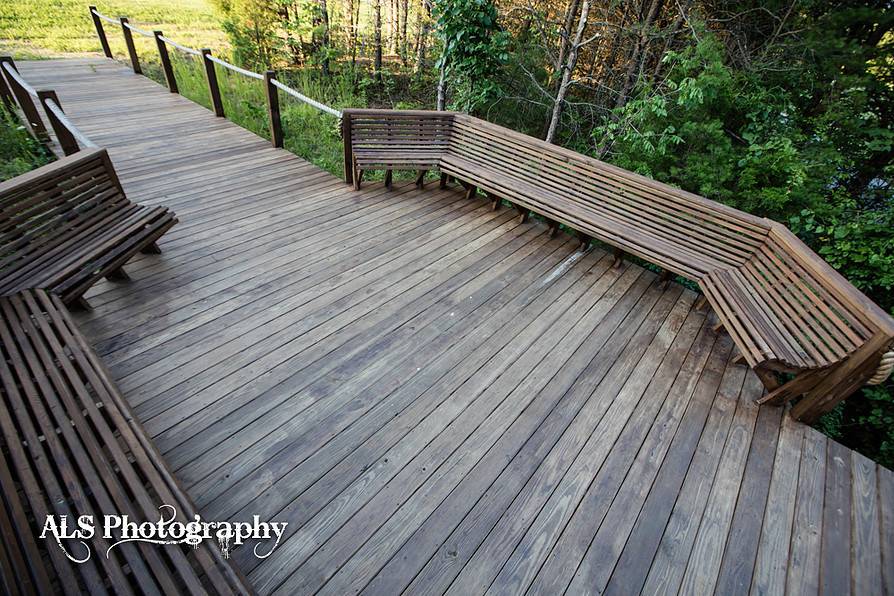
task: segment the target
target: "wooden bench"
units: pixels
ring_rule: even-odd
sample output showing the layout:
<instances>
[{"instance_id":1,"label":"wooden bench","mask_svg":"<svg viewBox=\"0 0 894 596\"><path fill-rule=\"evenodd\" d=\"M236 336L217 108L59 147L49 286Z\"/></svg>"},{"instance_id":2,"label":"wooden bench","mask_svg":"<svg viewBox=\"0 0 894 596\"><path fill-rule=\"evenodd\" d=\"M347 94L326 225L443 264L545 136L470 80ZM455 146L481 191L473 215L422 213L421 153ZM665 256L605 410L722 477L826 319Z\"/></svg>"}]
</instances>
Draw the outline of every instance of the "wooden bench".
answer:
<instances>
[{"instance_id":1,"label":"wooden bench","mask_svg":"<svg viewBox=\"0 0 894 596\"><path fill-rule=\"evenodd\" d=\"M70 593L249 593L241 576L224 560L216 541L206 541L197 548L186 545L160 545L132 542L113 547L99 534L85 541L93 553L87 562L76 564L68 559L52 538L36 539L48 515L93 515L97 521L105 514L126 514L134 521L159 521L161 504L175 506L180 521L194 519L195 507L175 480L97 358L68 315L62 301L42 290L28 290L0 299L0 384L3 403L0 407L0 532L0 585L6 594L63 592ZM77 540L63 541L74 557L84 557L86 547Z\"/></svg>"},{"instance_id":2,"label":"wooden bench","mask_svg":"<svg viewBox=\"0 0 894 596\"><path fill-rule=\"evenodd\" d=\"M495 209L503 199L515 205L524 220L531 211L545 217L555 230L560 223L580 233L585 241L596 239L699 284L705 296L739 348L742 359L755 369L770 391L765 401L779 403L803 396L791 413L807 421L827 411L874 375L894 339L894 321L805 246L781 224L746 213L551 144L464 114L445 112L405 112L381 110L345 110L343 122L346 178L358 188L365 169L436 169L465 183L469 196L481 190L495 198ZM779 375L796 377L780 386Z\"/></svg>"},{"instance_id":3,"label":"wooden bench","mask_svg":"<svg viewBox=\"0 0 894 596\"><path fill-rule=\"evenodd\" d=\"M78 302L85 307L82 296L96 281L105 276L115 278L126 277L121 267L138 252L158 252L156 241L178 221L166 207L142 206L127 200L105 149L85 150L0 184L0 296L31 288L44 288L60 296L66 304Z\"/></svg>"}]
</instances>

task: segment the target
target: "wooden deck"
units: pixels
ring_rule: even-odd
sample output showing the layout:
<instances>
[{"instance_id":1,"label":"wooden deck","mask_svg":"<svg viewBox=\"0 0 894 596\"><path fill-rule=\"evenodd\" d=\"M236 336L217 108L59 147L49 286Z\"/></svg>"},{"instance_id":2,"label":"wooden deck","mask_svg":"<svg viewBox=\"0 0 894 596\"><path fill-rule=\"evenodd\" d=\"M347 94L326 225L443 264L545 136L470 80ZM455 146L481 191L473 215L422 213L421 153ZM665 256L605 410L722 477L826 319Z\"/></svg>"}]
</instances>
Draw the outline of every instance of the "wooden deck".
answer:
<instances>
[{"instance_id":1,"label":"wooden deck","mask_svg":"<svg viewBox=\"0 0 894 596\"><path fill-rule=\"evenodd\" d=\"M300 593L577 593L891 593L894 588L894 474L771 408L753 405L763 386L735 357L730 337L712 332L713 315L694 310L695 294L628 263L613 269L611 256L597 250L581 253L569 235L550 239L545 225L519 222L511 210L491 212L484 200L465 201L459 189L396 187L391 193L375 182L354 193L344 182L108 60L84 59L22 63L19 70L37 87L54 87L71 120L110 154L131 200L170 206L182 222L161 240L162 255L143 255L126 267L132 282L103 282L86 295L94 310L77 316L130 403L206 518L288 520L287 537L270 558L260 560L246 547L233 556L259 592Z\"/></svg>"}]
</instances>

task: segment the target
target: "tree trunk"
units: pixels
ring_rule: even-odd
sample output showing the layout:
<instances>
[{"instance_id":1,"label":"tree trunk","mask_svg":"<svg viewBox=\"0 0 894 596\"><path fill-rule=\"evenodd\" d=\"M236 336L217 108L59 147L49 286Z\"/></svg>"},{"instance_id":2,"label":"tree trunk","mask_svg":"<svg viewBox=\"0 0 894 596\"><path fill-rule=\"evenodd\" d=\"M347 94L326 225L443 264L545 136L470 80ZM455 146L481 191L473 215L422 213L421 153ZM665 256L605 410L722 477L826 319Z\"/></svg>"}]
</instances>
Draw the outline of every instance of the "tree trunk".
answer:
<instances>
[{"instance_id":1,"label":"tree trunk","mask_svg":"<svg viewBox=\"0 0 894 596\"><path fill-rule=\"evenodd\" d=\"M399 46L398 50L403 64L405 67L407 64L407 30L408 10L409 6L408 0L398 0L401 7L400 18Z\"/></svg>"},{"instance_id":2,"label":"tree trunk","mask_svg":"<svg viewBox=\"0 0 894 596\"><path fill-rule=\"evenodd\" d=\"M622 107L627 103L629 94L633 87L638 68L641 64L641 55L645 50L650 29L654 21L661 4L661 0L652 0L649 10L640 24L640 32L629 60L627 69L620 92L615 105L616 109Z\"/></svg>"},{"instance_id":3,"label":"tree trunk","mask_svg":"<svg viewBox=\"0 0 894 596\"><path fill-rule=\"evenodd\" d=\"M347 42L347 48L352 58L352 66L354 66L355 60L355 54L356 34L354 16L354 11L353 0L344 0L343 5L343 10L347 19L347 33L348 37Z\"/></svg>"},{"instance_id":4,"label":"tree trunk","mask_svg":"<svg viewBox=\"0 0 894 596\"><path fill-rule=\"evenodd\" d=\"M587 23L588 15L590 8L590 0L583 0L574 40L570 48L566 62L563 67L561 82L554 104L550 124L545 139L547 142L552 143L555 137L561 115L563 104L569 88L571 84L571 78L576 65L582 39Z\"/></svg>"},{"instance_id":5,"label":"tree trunk","mask_svg":"<svg viewBox=\"0 0 894 596\"><path fill-rule=\"evenodd\" d=\"M323 76L328 77L330 73L329 54L330 39L329 22L329 18L327 0L319 0L320 15L321 23L321 48L324 55L321 63Z\"/></svg>"},{"instance_id":6,"label":"tree trunk","mask_svg":"<svg viewBox=\"0 0 894 596\"><path fill-rule=\"evenodd\" d=\"M426 57L427 41L431 26L431 12L430 5L424 0L422 0L419 10L418 24L420 24L416 51L416 57L415 74L424 73Z\"/></svg>"},{"instance_id":7,"label":"tree trunk","mask_svg":"<svg viewBox=\"0 0 894 596\"><path fill-rule=\"evenodd\" d=\"M382 27L381 0L373 0L374 20L374 49L375 53L374 60L374 71L377 76L379 76L382 68Z\"/></svg>"},{"instance_id":8,"label":"tree trunk","mask_svg":"<svg viewBox=\"0 0 894 596\"><path fill-rule=\"evenodd\" d=\"M580 4L580 0L570 0L567 6L563 23L563 27L560 31L560 36L559 49L555 63L553 64L555 80L553 85L551 85L553 94L557 95L562 81L563 67L574 21L576 15ZM552 116L544 122L543 134L547 135L552 122Z\"/></svg>"},{"instance_id":9,"label":"tree trunk","mask_svg":"<svg viewBox=\"0 0 894 596\"><path fill-rule=\"evenodd\" d=\"M437 91L437 110L442 111L445 109L446 99L446 57L442 62L440 69L438 86ZM445 56L446 54L446 47L445 49Z\"/></svg>"}]
</instances>

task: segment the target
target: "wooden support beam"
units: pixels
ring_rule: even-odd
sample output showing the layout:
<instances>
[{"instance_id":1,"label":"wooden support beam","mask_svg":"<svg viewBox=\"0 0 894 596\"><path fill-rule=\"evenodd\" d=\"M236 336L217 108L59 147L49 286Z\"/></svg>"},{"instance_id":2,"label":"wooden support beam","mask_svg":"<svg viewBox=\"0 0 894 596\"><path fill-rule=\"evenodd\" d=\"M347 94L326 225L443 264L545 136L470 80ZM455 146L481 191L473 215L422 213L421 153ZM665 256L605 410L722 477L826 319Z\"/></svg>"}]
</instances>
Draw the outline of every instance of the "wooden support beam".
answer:
<instances>
[{"instance_id":1,"label":"wooden support beam","mask_svg":"<svg viewBox=\"0 0 894 596\"><path fill-rule=\"evenodd\" d=\"M104 54L107 58L113 58L113 55L111 51L106 37L101 19L99 17L95 6L88 6L89 10Z\"/></svg>"},{"instance_id":2,"label":"wooden support beam","mask_svg":"<svg viewBox=\"0 0 894 596\"><path fill-rule=\"evenodd\" d=\"M4 73L0 71L0 99L2 99L3 104L7 109L11 111L14 109L15 103L12 93L6 82L6 78ZM2 64L2 60L0 60L0 64Z\"/></svg>"},{"instance_id":3,"label":"wooden support beam","mask_svg":"<svg viewBox=\"0 0 894 596\"><path fill-rule=\"evenodd\" d=\"M61 111L62 107L54 90L38 90L37 93L45 112L46 116L49 121L61 149L66 156L77 153L80 149L76 139L69 129L65 126L47 105L48 101L52 101Z\"/></svg>"},{"instance_id":4,"label":"wooden support beam","mask_svg":"<svg viewBox=\"0 0 894 596\"><path fill-rule=\"evenodd\" d=\"M130 281L131 278L129 276L123 268L124 267L119 267L111 271L105 276L108 280L115 281Z\"/></svg>"},{"instance_id":5,"label":"wooden support beam","mask_svg":"<svg viewBox=\"0 0 894 596\"><path fill-rule=\"evenodd\" d=\"M343 144L343 161L344 175L346 183L353 185L355 189L359 187L354 184L355 172L355 165L353 157L352 144L352 131L351 114L343 111L341 121L341 133Z\"/></svg>"},{"instance_id":6,"label":"wooden support beam","mask_svg":"<svg viewBox=\"0 0 894 596\"><path fill-rule=\"evenodd\" d=\"M144 254L161 254L162 252L156 242L152 242L139 251Z\"/></svg>"},{"instance_id":7,"label":"wooden support beam","mask_svg":"<svg viewBox=\"0 0 894 596\"><path fill-rule=\"evenodd\" d=\"M758 366L753 369L768 391L772 392L781 385L775 372L762 366Z\"/></svg>"},{"instance_id":8,"label":"wooden support beam","mask_svg":"<svg viewBox=\"0 0 894 596\"><path fill-rule=\"evenodd\" d=\"M224 117L225 114L216 71L215 64L209 59L212 54L211 50L204 47L201 51L203 63L209 90L209 94L214 112L217 117Z\"/></svg>"},{"instance_id":9,"label":"wooden support beam","mask_svg":"<svg viewBox=\"0 0 894 596\"><path fill-rule=\"evenodd\" d=\"M19 73L14 61L11 56L0 56L0 68L4 68L3 74L6 78L9 84L11 91L23 113L27 122L35 136L43 142L47 142L49 139L48 133L30 93L20 84L16 78L5 71L6 65L17 73Z\"/></svg>"},{"instance_id":10,"label":"wooden support beam","mask_svg":"<svg viewBox=\"0 0 894 596\"><path fill-rule=\"evenodd\" d=\"M163 35L162 31L153 31L163 71L170 93L178 93L179 91L171 63L167 48L165 43L161 38Z\"/></svg>"},{"instance_id":11,"label":"wooden support beam","mask_svg":"<svg viewBox=\"0 0 894 596\"><path fill-rule=\"evenodd\" d=\"M613 255L614 261L613 259L612 267L616 268L620 265L623 260L624 252L618 248L613 248Z\"/></svg>"},{"instance_id":12,"label":"wooden support beam","mask_svg":"<svg viewBox=\"0 0 894 596\"><path fill-rule=\"evenodd\" d=\"M419 170L416 177L415 182L416 187L422 189L424 186L424 181L427 170Z\"/></svg>"},{"instance_id":13,"label":"wooden support beam","mask_svg":"<svg viewBox=\"0 0 894 596\"><path fill-rule=\"evenodd\" d=\"M392 179L393 173L391 169L387 169L385 172L384 184L387 189L391 190L392 188Z\"/></svg>"},{"instance_id":14,"label":"wooden support beam","mask_svg":"<svg viewBox=\"0 0 894 596\"><path fill-rule=\"evenodd\" d=\"M274 147L280 148L283 147L283 136L277 88L271 83L276 74L271 70L267 70L264 75L265 88L267 101L269 122L271 134L271 141Z\"/></svg>"},{"instance_id":15,"label":"wooden support beam","mask_svg":"<svg viewBox=\"0 0 894 596\"><path fill-rule=\"evenodd\" d=\"M137 74L142 74L141 67L133 39L132 32L128 26L127 26L129 22L127 17L120 17L119 20L122 27L122 31L132 68L133 72Z\"/></svg>"}]
</instances>

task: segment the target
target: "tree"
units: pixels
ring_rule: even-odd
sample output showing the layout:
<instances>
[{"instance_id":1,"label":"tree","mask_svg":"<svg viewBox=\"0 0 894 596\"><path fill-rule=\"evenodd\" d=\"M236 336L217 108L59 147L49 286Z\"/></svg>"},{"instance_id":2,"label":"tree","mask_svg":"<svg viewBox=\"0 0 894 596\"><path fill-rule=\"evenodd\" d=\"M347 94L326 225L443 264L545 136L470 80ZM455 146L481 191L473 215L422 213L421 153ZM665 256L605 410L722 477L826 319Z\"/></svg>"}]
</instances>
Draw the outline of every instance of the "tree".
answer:
<instances>
[{"instance_id":1,"label":"tree","mask_svg":"<svg viewBox=\"0 0 894 596\"><path fill-rule=\"evenodd\" d=\"M377 76L380 75L382 68L382 21L381 0L373 0L374 24L374 71Z\"/></svg>"},{"instance_id":2,"label":"tree","mask_svg":"<svg viewBox=\"0 0 894 596\"><path fill-rule=\"evenodd\" d=\"M552 143L561 117L562 106L572 81L571 77L575 69L580 49L583 44L583 35L587 25L590 7L590 0L583 0L580 14L574 39L570 45L567 60L562 68L562 76L554 103L551 117L545 140Z\"/></svg>"},{"instance_id":3,"label":"tree","mask_svg":"<svg viewBox=\"0 0 894 596\"><path fill-rule=\"evenodd\" d=\"M453 91L455 108L471 112L487 103L499 94L498 75L507 59L508 35L499 24L497 9L491 0L443 0L435 4L433 12L437 25L437 33L442 45L442 51L438 63L440 74L438 89L438 108L443 109L446 102L446 84L450 84Z\"/></svg>"}]
</instances>

